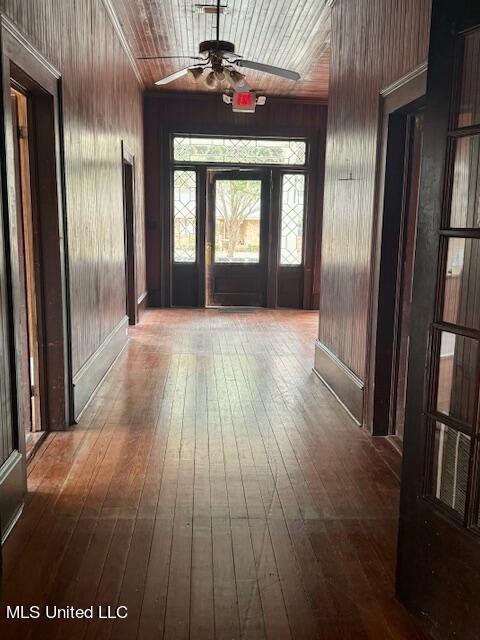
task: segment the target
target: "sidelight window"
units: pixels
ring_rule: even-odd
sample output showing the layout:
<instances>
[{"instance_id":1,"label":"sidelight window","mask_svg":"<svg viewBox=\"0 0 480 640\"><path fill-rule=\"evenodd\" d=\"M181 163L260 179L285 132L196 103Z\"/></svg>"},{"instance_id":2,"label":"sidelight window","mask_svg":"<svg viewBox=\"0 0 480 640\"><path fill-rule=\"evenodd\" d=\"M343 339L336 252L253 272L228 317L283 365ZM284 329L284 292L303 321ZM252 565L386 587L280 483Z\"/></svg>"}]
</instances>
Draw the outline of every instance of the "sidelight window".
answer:
<instances>
[{"instance_id":1,"label":"sidelight window","mask_svg":"<svg viewBox=\"0 0 480 640\"><path fill-rule=\"evenodd\" d=\"M174 261L178 263L194 263L196 260L196 230L197 206L196 183L196 172L191 170L174 170L173 221L173 243Z\"/></svg>"},{"instance_id":2,"label":"sidelight window","mask_svg":"<svg viewBox=\"0 0 480 640\"><path fill-rule=\"evenodd\" d=\"M302 174L284 174L282 184L281 224L280 247L280 264L290 266L301 265L303 258L303 237L305 202L305 176Z\"/></svg>"}]
</instances>

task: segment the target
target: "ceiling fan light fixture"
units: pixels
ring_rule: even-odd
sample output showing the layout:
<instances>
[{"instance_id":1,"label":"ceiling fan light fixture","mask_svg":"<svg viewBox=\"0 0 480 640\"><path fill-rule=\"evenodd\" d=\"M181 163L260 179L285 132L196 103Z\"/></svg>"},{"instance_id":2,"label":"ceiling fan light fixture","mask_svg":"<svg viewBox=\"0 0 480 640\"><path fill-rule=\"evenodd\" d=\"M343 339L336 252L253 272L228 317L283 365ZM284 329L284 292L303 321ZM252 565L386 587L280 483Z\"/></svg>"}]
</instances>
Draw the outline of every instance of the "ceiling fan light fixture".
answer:
<instances>
[{"instance_id":1,"label":"ceiling fan light fixture","mask_svg":"<svg viewBox=\"0 0 480 640\"><path fill-rule=\"evenodd\" d=\"M245 75L234 69L229 69L228 72L231 82L231 84L235 87L242 85L243 85L245 79Z\"/></svg>"},{"instance_id":2,"label":"ceiling fan light fixture","mask_svg":"<svg viewBox=\"0 0 480 640\"><path fill-rule=\"evenodd\" d=\"M217 80L215 76L215 73L216 72L212 71L206 76L204 81L207 88L211 89L215 89L216 88L218 84Z\"/></svg>"},{"instance_id":3,"label":"ceiling fan light fixture","mask_svg":"<svg viewBox=\"0 0 480 640\"><path fill-rule=\"evenodd\" d=\"M225 79L225 73L223 69L217 69L214 73L215 78L217 81L218 82L223 82Z\"/></svg>"},{"instance_id":4,"label":"ceiling fan light fixture","mask_svg":"<svg viewBox=\"0 0 480 640\"><path fill-rule=\"evenodd\" d=\"M190 80L194 80L192 81L196 82L199 80L203 73L203 67L197 66L198 67L193 67L189 68L187 73Z\"/></svg>"}]
</instances>

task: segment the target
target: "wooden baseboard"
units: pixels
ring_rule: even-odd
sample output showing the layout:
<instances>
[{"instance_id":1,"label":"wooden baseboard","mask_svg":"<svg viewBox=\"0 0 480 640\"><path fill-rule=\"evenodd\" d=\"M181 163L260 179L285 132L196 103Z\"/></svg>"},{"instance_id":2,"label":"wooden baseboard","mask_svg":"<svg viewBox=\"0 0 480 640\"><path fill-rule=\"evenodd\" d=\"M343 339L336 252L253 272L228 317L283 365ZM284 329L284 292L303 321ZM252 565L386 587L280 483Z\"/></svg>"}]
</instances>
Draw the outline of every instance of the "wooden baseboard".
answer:
<instances>
[{"instance_id":1,"label":"wooden baseboard","mask_svg":"<svg viewBox=\"0 0 480 640\"><path fill-rule=\"evenodd\" d=\"M149 305L148 295L148 291L145 291L144 293L139 296L137 300L138 318L140 320L143 314L148 307Z\"/></svg>"},{"instance_id":2,"label":"wooden baseboard","mask_svg":"<svg viewBox=\"0 0 480 640\"><path fill-rule=\"evenodd\" d=\"M314 371L332 392L340 403L347 411L358 425L362 425L363 416L364 384L346 365L321 342L317 339L315 347L315 358Z\"/></svg>"},{"instance_id":3,"label":"wooden baseboard","mask_svg":"<svg viewBox=\"0 0 480 640\"><path fill-rule=\"evenodd\" d=\"M87 361L73 378L73 386L74 420L78 421L82 413L88 404L97 388L123 349L126 344L127 338L128 317L125 316L117 325L91 357Z\"/></svg>"}]
</instances>

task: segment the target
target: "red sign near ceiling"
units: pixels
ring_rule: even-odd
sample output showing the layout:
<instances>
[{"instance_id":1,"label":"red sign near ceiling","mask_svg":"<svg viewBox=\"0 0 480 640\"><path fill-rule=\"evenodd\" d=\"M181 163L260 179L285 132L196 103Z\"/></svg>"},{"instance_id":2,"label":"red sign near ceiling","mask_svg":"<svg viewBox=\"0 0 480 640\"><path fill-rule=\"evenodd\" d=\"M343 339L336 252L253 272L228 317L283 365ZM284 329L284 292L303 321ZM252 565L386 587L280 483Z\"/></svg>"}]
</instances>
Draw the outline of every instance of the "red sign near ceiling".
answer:
<instances>
[{"instance_id":1,"label":"red sign near ceiling","mask_svg":"<svg viewBox=\"0 0 480 640\"><path fill-rule=\"evenodd\" d=\"M233 97L233 110L235 111L254 112L256 104L256 95L254 91L250 92L234 92Z\"/></svg>"}]
</instances>

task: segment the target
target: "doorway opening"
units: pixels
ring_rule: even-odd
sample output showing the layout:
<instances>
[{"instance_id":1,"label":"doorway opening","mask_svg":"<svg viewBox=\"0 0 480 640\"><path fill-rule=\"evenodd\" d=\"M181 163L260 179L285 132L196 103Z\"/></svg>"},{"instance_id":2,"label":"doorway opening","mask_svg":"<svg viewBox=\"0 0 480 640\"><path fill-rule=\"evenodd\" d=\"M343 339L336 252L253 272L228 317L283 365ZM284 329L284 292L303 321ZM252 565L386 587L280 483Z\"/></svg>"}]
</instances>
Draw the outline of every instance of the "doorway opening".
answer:
<instances>
[{"instance_id":1,"label":"doorway opening","mask_svg":"<svg viewBox=\"0 0 480 640\"><path fill-rule=\"evenodd\" d=\"M211 172L209 176L209 194L207 210L206 235L206 293L205 306L250 306L259 307L266 306L267 296L267 268L269 219L268 204L269 174L250 171L230 171L228 172Z\"/></svg>"},{"instance_id":2,"label":"doorway opening","mask_svg":"<svg viewBox=\"0 0 480 640\"><path fill-rule=\"evenodd\" d=\"M171 257L166 266L172 277L164 279L171 289L171 306L188 307L228 306L233 307L266 307L311 308L313 302L312 279L315 241L318 228L310 180L309 147L305 139L230 138L172 135L170 232L165 235L170 241L165 253Z\"/></svg>"},{"instance_id":3,"label":"doorway opening","mask_svg":"<svg viewBox=\"0 0 480 640\"><path fill-rule=\"evenodd\" d=\"M138 304L137 300L135 250L135 228L136 224L135 213L135 163L134 156L127 151L122 142L122 168L125 234L125 263L126 285L126 310L130 325L137 325L138 317Z\"/></svg>"},{"instance_id":4,"label":"doorway opening","mask_svg":"<svg viewBox=\"0 0 480 640\"><path fill-rule=\"evenodd\" d=\"M2 180L5 184L3 202L6 257L0 256L3 265L1 286L6 285L7 296L2 294L1 323L8 348L5 353L8 363L2 370L0 389L6 420L0 421L0 437L4 444L0 451L0 524L3 542L21 512L26 490L26 459L31 457L48 431L65 430L71 423L71 346L69 338L67 232L64 214L64 193L62 175L62 133L60 121L59 86L60 73L30 45L11 23L2 17L1 25L2 57L3 137L5 149Z\"/></svg>"},{"instance_id":5,"label":"doorway opening","mask_svg":"<svg viewBox=\"0 0 480 640\"><path fill-rule=\"evenodd\" d=\"M22 302L25 324L23 333L24 349L23 367L25 384L25 441L27 458L33 453L45 432L44 408L45 404L44 391L45 378L43 364L43 298L41 264L39 245L39 222L36 216L37 211L32 204L31 157L31 127L33 123L29 119L29 107L28 96L19 86L12 82L10 93L12 112L16 196L17 200L17 219L19 223L19 247L20 275L24 291Z\"/></svg>"},{"instance_id":6,"label":"doorway opening","mask_svg":"<svg viewBox=\"0 0 480 640\"><path fill-rule=\"evenodd\" d=\"M15 188L15 200L9 204L16 217L19 315L18 324L20 355L18 366L22 372L22 391L26 458L31 457L48 431L65 429L70 423L70 358L67 328L68 321L63 209L59 180L59 144L57 79L45 73L39 78L42 84L12 62L10 66L9 91L11 109L7 123L12 152L7 156L7 174Z\"/></svg>"},{"instance_id":7,"label":"doorway opening","mask_svg":"<svg viewBox=\"0 0 480 640\"><path fill-rule=\"evenodd\" d=\"M413 268L416 234L421 152L423 133L423 113L419 110L412 109L390 116L387 149L385 187L385 197L379 291L379 313L377 329L374 400L374 435L388 435L393 437L393 441L400 447L403 439L410 336L411 303L413 276Z\"/></svg>"},{"instance_id":8,"label":"doorway opening","mask_svg":"<svg viewBox=\"0 0 480 640\"><path fill-rule=\"evenodd\" d=\"M373 324L374 355L373 368L372 433L377 436L389 436L398 449L402 449L405 416L406 388L410 344L411 306L414 261L417 227L417 216L421 158L423 139L423 103L425 76L424 71L385 99L384 106L382 165L384 169L383 181L379 191L382 215L378 239L378 302L376 320Z\"/></svg>"}]
</instances>

